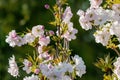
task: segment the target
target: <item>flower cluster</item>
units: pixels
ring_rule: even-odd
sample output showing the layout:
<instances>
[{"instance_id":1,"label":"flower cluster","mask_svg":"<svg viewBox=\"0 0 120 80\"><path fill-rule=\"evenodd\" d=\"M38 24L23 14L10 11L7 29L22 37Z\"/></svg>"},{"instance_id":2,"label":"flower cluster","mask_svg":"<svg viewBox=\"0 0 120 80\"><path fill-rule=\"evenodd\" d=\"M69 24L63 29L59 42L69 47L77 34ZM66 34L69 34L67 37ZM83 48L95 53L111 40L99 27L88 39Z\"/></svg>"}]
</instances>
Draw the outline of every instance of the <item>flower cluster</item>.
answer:
<instances>
[{"instance_id":1,"label":"flower cluster","mask_svg":"<svg viewBox=\"0 0 120 80\"><path fill-rule=\"evenodd\" d=\"M105 9L101 6L100 5L102 1L103 0L89 0L91 1L91 5L90 8L87 9L86 12L85 12L81 10L80 10L76 13L80 16L79 21L83 29L88 30L93 28L97 28L96 32L94 34L95 39L97 43L101 43L103 46L107 46L111 37L111 36L115 35L119 41L120 37L119 33L120 19L120 12L119 7L120 9L120 4L116 4L112 5L112 9L106 9L105 7ZM93 6L93 5L97 5L98 6Z\"/></svg>"},{"instance_id":2,"label":"flower cluster","mask_svg":"<svg viewBox=\"0 0 120 80\"><path fill-rule=\"evenodd\" d=\"M43 25L41 25L33 26L32 30L27 30L29 31L21 35L17 34L15 30L12 30L9 34L6 39L6 41L11 47L27 45L31 46L35 48L34 54L34 58L33 55L28 55L27 58L23 59L22 65L23 64L22 70L26 72L28 74L33 74L30 76L26 77L22 80L71 80L75 79L76 76L81 77L82 77L82 75L86 73L86 67L82 58L77 55L73 56L70 56L71 52L71 51L69 48L69 41L76 39L76 38L75 34L78 32L77 29L73 28L73 23L70 21L73 15L70 7L68 5L63 13L63 8L60 7L63 5L63 1L61 5L60 0L58 0L58 1L54 7L54 12L56 13L53 13L55 17L55 20L53 25L57 27L57 31L48 30L47 31ZM9 66L8 71L11 75L15 77L19 76L19 69L16 62L15 61L15 56L14 56L9 59ZM51 7L47 4L46 6L45 4L45 8L48 9Z\"/></svg>"},{"instance_id":3,"label":"flower cluster","mask_svg":"<svg viewBox=\"0 0 120 80\"><path fill-rule=\"evenodd\" d=\"M118 54L119 57L120 55L120 54L118 50L117 49L119 48L120 42L120 3L116 3L116 2L114 3L115 0L111 0L112 2L112 4L110 4L109 5L108 0L107 0L105 5L103 2L103 0L89 0L90 2L90 6L86 11L80 10L78 10L77 14L80 16L79 21L80 24L83 29L88 30L95 28L96 29L93 35L95 38L96 43L101 43L102 45L112 49ZM102 71L106 72L106 74L104 76L104 80L107 80L112 78L112 80L113 80L113 76L114 78L114 80L120 79L120 71L119 73L120 67L120 63L119 65L120 60L118 56L116 63L113 59L109 59L106 57L105 61L100 59L96 65L98 67L102 69ZM117 77L117 78L114 76L113 75L114 73ZM103 6L100 5L103 3ZM110 74L112 72L112 75ZM106 61L107 59L107 63ZM108 72L110 71L110 73ZM107 79L106 77L107 75Z\"/></svg>"}]
</instances>

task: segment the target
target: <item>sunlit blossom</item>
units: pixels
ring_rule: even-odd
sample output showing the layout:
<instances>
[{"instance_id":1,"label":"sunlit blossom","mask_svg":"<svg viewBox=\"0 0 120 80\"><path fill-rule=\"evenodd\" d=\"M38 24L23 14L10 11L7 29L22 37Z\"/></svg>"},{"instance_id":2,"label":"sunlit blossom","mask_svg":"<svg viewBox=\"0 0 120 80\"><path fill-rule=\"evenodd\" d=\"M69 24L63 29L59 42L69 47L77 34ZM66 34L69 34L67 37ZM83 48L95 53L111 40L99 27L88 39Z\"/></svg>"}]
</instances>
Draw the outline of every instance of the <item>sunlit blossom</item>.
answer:
<instances>
[{"instance_id":1,"label":"sunlit blossom","mask_svg":"<svg viewBox=\"0 0 120 80\"><path fill-rule=\"evenodd\" d=\"M120 78L120 57L118 57L116 61L116 62L113 63L114 67L114 71L113 71L117 76L119 80Z\"/></svg>"},{"instance_id":2,"label":"sunlit blossom","mask_svg":"<svg viewBox=\"0 0 120 80\"><path fill-rule=\"evenodd\" d=\"M32 63L26 59L24 59L23 63L24 65L23 70L26 71L27 75L28 74L32 71L31 70Z\"/></svg>"},{"instance_id":3,"label":"sunlit blossom","mask_svg":"<svg viewBox=\"0 0 120 80\"><path fill-rule=\"evenodd\" d=\"M37 75L32 74L31 76L27 77L27 75L24 79L23 77L23 80L40 80Z\"/></svg>"},{"instance_id":4,"label":"sunlit blossom","mask_svg":"<svg viewBox=\"0 0 120 80\"><path fill-rule=\"evenodd\" d=\"M103 1L104 0L89 0L91 5L91 8L98 8L101 4Z\"/></svg>"},{"instance_id":5,"label":"sunlit blossom","mask_svg":"<svg viewBox=\"0 0 120 80\"><path fill-rule=\"evenodd\" d=\"M71 18L72 18L73 15L71 11L71 9L68 5L68 8L67 6L63 14L63 15L62 19L63 17L63 22L65 23L69 23Z\"/></svg>"},{"instance_id":6,"label":"sunlit blossom","mask_svg":"<svg viewBox=\"0 0 120 80\"><path fill-rule=\"evenodd\" d=\"M6 42L9 43L10 46L13 47L18 46L22 46L24 43L24 39L21 38L23 37L18 36L15 30L11 30L13 31L9 32L9 34L6 39Z\"/></svg>"},{"instance_id":7,"label":"sunlit blossom","mask_svg":"<svg viewBox=\"0 0 120 80\"><path fill-rule=\"evenodd\" d=\"M35 37L32 33L28 33L24 36L23 40L24 38L25 43L30 43L34 42L35 38Z\"/></svg>"},{"instance_id":8,"label":"sunlit blossom","mask_svg":"<svg viewBox=\"0 0 120 80\"><path fill-rule=\"evenodd\" d=\"M50 37L48 35L47 37L43 36L39 38L39 42L38 43L42 46L47 46L50 42Z\"/></svg>"},{"instance_id":9,"label":"sunlit blossom","mask_svg":"<svg viewBox=\"0 0 120 80\"><path fill-rule=\"evenodd\" d=\"M10 57L9 61L9 65L8 72L14 77L20 76L19 75L19 70L18 72L19 69L15 60L15 56L13 55L14 56Z\"/></svg>"},{"instance_id":10,"label":"sunlit blossom","mask_svg":"<svg viewBox=\"0 0 120 80\"><path fill-rule=\"evenodd\" d=\"M42 25L36 25L38 26L33 26L32 30L32 34L36 37L39 37L44 35L44 26Z\"/></svg>"},{"instance_id":11,"label":"sunlit blossom","mask_svg":"<svg viewBox=\"0 0 120 80\"><path fill-rule=\"evenodd\" d=\"M82 58L77 55L76 54L73 58L73 60L75 63L74 67L73 68L75 69L76 73L79 77L83 77L81 76L86 73L86 67L83 60L82 59Z\"/></svg>"}]
</instances>

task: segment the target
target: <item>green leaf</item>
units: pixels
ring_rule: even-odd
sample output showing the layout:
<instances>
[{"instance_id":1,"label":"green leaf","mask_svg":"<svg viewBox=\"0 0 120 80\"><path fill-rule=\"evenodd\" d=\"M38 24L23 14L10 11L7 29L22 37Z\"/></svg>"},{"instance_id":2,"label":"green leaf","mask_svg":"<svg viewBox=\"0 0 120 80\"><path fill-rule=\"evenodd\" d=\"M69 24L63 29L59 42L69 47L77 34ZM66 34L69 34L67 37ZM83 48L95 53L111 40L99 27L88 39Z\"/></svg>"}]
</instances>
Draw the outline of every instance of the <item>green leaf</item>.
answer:
<instances>
[{"instance_id":1,"label":"green leaf","mask_svg":"<svg viewBox=\"0 0 120 80\"><path fill-rule=\"evenodd\" d=\"M107 72L112 71L113 65L112 65L114 61L112 57L111 59L109 53L108 55L104 57L104 60L103 58L99 58L95 64L94 65L99 68L104 72L109 73Z\"/></svg>"},{"instance_id":2,"label":"green leaf","mask_svg":"<svg viewBox=\"0 0 120 80\"><path fill-rule=\"evenodd\" d=\"M53 22L50 22L48 23L54 26L56 26L56 21L51 21Z\"/></svg>"}]
</instances>

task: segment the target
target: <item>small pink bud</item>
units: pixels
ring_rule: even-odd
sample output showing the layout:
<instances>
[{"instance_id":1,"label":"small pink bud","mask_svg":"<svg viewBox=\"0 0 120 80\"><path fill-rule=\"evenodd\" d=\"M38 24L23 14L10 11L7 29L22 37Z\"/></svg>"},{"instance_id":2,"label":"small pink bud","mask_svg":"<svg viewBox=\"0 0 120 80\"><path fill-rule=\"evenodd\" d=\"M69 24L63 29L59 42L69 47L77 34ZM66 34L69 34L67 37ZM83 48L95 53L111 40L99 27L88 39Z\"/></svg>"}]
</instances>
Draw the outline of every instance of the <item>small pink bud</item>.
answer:
<instances>
[{"instance_id":1,"label":"small pink bud","mask_svg":"<svg viewBox=\"0 0 120 80\"><path fill-rule=\"evenodd\" d=\"M37 74L39 74L40 70L39 69L35 69L34 73Z\"/></svg>"},{"instance_id":2,"label":"small pink bud","mask_svg":"<svg viewBox=\"0 0 120 80\"><path fill-rule=\"evenodd\" d=\"M49 31L49 35L51 36L54 35L54 31L50 30L52 31Z\"/></svg>"},{"instance_id":3,"label":"small pink bud","mask_svg":"<svg viewBox=\"0 0 120 80\"><path fill-rule=\"evenodd\" d=\"M49 9L51 7L47 4L46 4L43 6L47 9Z\"/></svg>"},{"instance_id":4,"label":"small pink bud","mask_svg":"<svg viewBox=\"0 0 120 80\"><path fill-rule=\"evenodd\" d=\"M31 67L32 65L32 63L30 61L28 64L28 67Z\"/></svg>"}]
</instances>

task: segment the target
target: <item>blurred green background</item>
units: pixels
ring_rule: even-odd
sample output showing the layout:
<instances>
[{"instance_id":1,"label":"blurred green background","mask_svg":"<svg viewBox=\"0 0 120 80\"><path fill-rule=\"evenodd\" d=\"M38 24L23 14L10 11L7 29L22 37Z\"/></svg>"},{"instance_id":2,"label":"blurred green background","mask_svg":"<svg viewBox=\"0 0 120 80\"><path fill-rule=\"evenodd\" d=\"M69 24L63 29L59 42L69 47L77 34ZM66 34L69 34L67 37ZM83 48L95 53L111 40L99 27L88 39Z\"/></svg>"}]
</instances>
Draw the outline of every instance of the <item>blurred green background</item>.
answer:
<instances>
[{"instance_id":1,"label":"blurred green background","mask_svg":"<svg viewBox=\"0 0 120 80\"><path fill-rule=\"evenodd\" d=\"M34 49L28 46L19 47L11 48L5 41L6 36L10 31L15 29L18 32L22 32L26 30L26 28L31 28L36 25L41 24L45 26L45 28L49 29L53 29L55 28L50 25L47 23L54 20L52 13L44 8L45 3L46 4L50 4L48 5L52 6L55 4L55 0L0 0L0 80L23 80L21 79L25 76L24 72L21 72L21 77L17 78L13 78L7 71L8 65L8 58L12 56L13 53L16 57L16 60L19 61L18 58L23 57L25 57L26 52L27 53L31 53ZM89 6L89 0L68 0L70 6L74 15L73 14L72 22L74 23L74 27L78 29L79 31L79 33L77 35L77 39L71 42L70 47L73 51L72 53L73 55L76 54L80 55L83 59L84 60L87 67L87 72L81 79L77 78L77 80L102 80L102 74L99 69L97 69L94 65L94 63L98 57L103 57L104 54L111 52L110 50L106 50L101 44L96 44L92 35L94 31L90 30L91 31L86 31L81 28L78 21L79 17L76 14L79 8L80 9L86 10Z\"/></svg>"}]
</instances>

